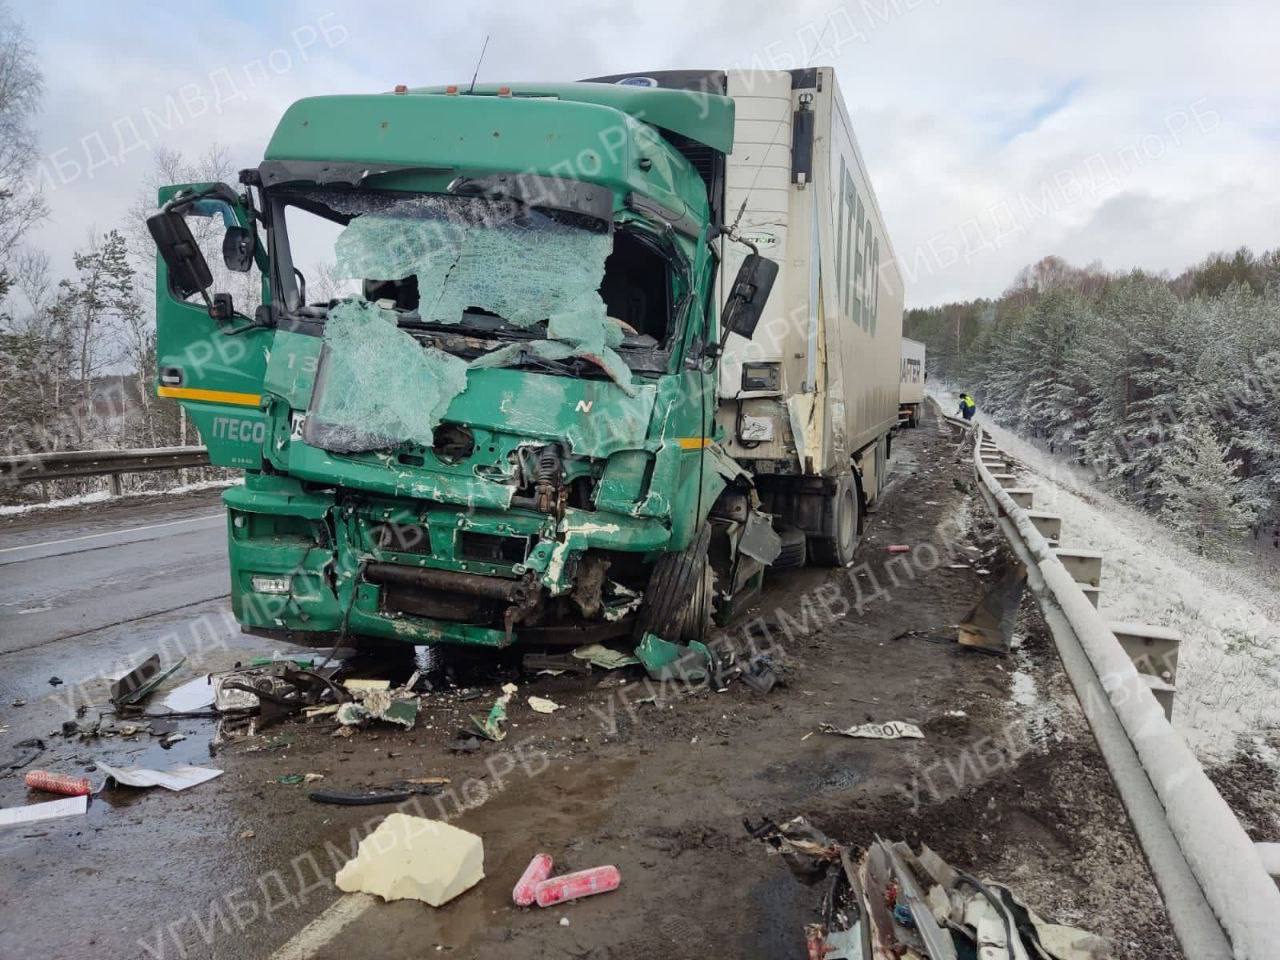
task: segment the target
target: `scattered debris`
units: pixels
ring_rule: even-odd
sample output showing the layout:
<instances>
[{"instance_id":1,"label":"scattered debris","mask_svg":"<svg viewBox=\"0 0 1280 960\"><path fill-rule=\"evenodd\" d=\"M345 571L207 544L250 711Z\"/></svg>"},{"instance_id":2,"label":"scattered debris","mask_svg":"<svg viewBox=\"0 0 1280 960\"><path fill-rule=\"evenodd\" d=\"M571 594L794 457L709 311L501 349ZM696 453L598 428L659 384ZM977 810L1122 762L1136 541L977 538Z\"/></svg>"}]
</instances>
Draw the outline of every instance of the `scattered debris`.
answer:
<instances>
[{"instance_id":1,"label":"scattered debris","mask_svg":"<svg viewBox=\"0 0 1280 960\"><path fill-rule=\"evenodd\" d=\"M578 657L573 653L562 654L528 653L522 657L522 668L526 671L552 675L570 672L586 675L591 674L591 663L586 659Z\"/></svg>"},{"instance_id":2,"label":"scattered debris","mask_svg":"<svg viewBox=\"0 0 1280 960\"><path fill-rule=\"evenodd\" d=\"M276 777L276 782L285 785L296 785L302 783L304 779L303 774L287 774Z\"/></svg>"},{"instance_id":3,"label":"scattered debris","mask_svg":"<svg viewBox=\"0 0 1280 960\"><path fill-rule=\"evenodd\" d=\"M536 712L544 714L553 714L557 709L562 709L562 705L556 703L549 699L536 696L530 696L527 701L530 708Z\"/></svg>"},{"instance_id":4,"label":"scattered debris","mask_svg":"<svg viewBox=\"0 0 1280 960\"><path fill-rule=\"evenodd\" d=\"M15 698L11 704L15 707L21 707L26 705L26 700L22 698Z\"/></svg>"},{"instance_id":5,"label":"scattered debris","mask_svg":"<svg viewBox=\"0 0 1280 960\"><path fill-rule=\"evenodd\" d=\"M371 833L360 842L357 854L340 869L335 878L338 888L345 892L362 892L380 896L385 900L416 899L439 907L483 880L483 843L480 837L444 822L393 812Z\"/></svg>"},{"instance_id":6,"label":"scattered debris","mask_svg":"<svg viewBox=\"0 0 1280 960\"><path fill-rule=\"evenodd\" d=\"M166 670L161 671L159 654L153 654L137 667L126 672L111 682L109 690L110 701L118 707L136 705L143 701L153 692L186 661L186 657L181 658Z\"/></svg>"},{"instance_id":7,"label":"scattered debris","mask_svg":"<svg viewBox=\"0 0 1280 960\"><path fill-rule=\"evenodd\" d=\"M90 783L87 778L70 776L41 770L28 771L24 776L24 783L28 788L72 796L88 796L92 792Z\"/></svg>"},{"instance_id":8,"label":"scattered debris","mask_svg":"<svg viewBox=\"0 0 1280 960\"><path fill-rule=\"evenodd\" d=\"M740 679L752 689L760 693L768 693L776 686L784 683L779 669L768 654L755 654L748 662L747 666L740 674Z\"/></svg>"},{"instance_id":9,"label":"scattered debris","mask_svg":"<svg viewBox=\"0 0 1280 960\"><path fill-rule=\"evenodd\" d=\"M143 768L117 768L99 761L98 769L105 774L108 781L113 781L118 785L140 788L148 788L159 786L172 791L181 791L208 781L222 775L223 771L219 769L187 765L178 765L162 771Z\"/></svg>"},{"instance_id":10,"label":"scattered debris","mask_svg":"<svg viewBox=\"0 0 1280 960\"><path fill-rule=\"evenodd\" d=\"M51 686L58 686L63 684L63 682L60 678L56 676L52 676L48 681Z\"/></svg>"},{"instance_id":11,"label":"scattered debris","mask_svg":"<svg viewBox=\"0 0 1280 960\"><path fill-rule=\"evenodd\" d=\"M797 878L809 885L831 876L822 904L822 922L805 926L806 941L810 958L861 960L894 956L954 960L959 957L1033 957L1042 960L1101 960L1112 955L1109 942L1085 931L1046 922L1005 887L989 880L983 882L953 868L923 843L916 853L905 843L891 843L876 837L855 864L852 850L826 836L799 816L779 826L767 818L756 827L743 820L749 835L766 843L770 852L779 853Z\"/></svg>"},{"instance_id":12,"label":"scattered debris","mask_svg":"<svg viewBox=\"0 0 1280 960\"><path fill-rule=\"evenodd\" d=\"M244 830L239 834L239 839L244 840L253 839L256 835L253 830Z\"/></svg>"},{"instance_id":13,"label":"scattered debris","mask_svg":"<svg viewBox=\"0 0 1280 960\"><path fill-rule=\"evenodd\" d=\"M646 633L635 649L635 654L653 679L661 681L678 679L688 683L698 683L708 679L715 664L714 659L706 646L698 641L692 641L686 646L669 642L652 633Z\"/></svg>"},{"instance_id":14,"label":"scattered debris","mask_svg":"<svg viewBox=\"0 0 1280 960\"><path fill-rule=\"evenodd\" d=\"M604 865L544 880L535 885L535 899L539 907L545 907L610 891L617 889L621 881L620 873L617 867L612 865Z\"/></svg>"},{"instance_id":15,"label":"scattered debris","mask_svg":"<svg viewBox=\"0 0 1280 960\"><path fill-rule=\"evenodd\" d=\"M40 803L0 809L0 828L26 825L69 816L82 815L87 812L88 796L78 795Z\"/></svg>"},{"instance_id":16,"label":"scattered debris","mask_svg":"<svg viewBox=\"0 0 1280 960\"><path fill-rule=\"evenodd\" d=\"M487 717L483 720L473 714L471 719L476 729L482 737L492 741L502 741L507 736L506 725L507 719L506 708L512 697L518 688L514 683L503 684L502 692L493 705Z\"/></svg>"},{"instance_id":17,"label":"scattered debris","mask_svg":"<svg viewBox=\"0 0 1280 960\"><path fill-rule=\"evenodd\" d=\"M9 772L27 766L46 749L44 741L38 738L28 738L13 744L10 756L0 761L0 771Z\"/></svg>"},{"instance_id":18,"label":"scattered debris","mask_svg":"<svg viewBox=\"0 0 1280 960\"><path fill-rule=\"evenodd\" d=\"M910 552L912 546L905 544L891 544L886 547L886 551L891 554L901 554Z\"/></svg>"},{"instance_id":19,"label":"scattered debris","mask_svg":"<svg viewBox=\"0 0 1280 960\"><path fill-rule=\"evenodd\" d=\"M149 721L148 728L148 732L151 736L158 737L166 737L177 730L177 721L175 720L157 718Z\"/></svg>"},{"instance_id":20,"label":"scattered debris","mask_svg":"<svg viewBox=\"0 0 1280 960\"><path fill-rule=\"evenodd\" d=\"M388 691L391 685L389 680L381 679L347 679L342 682L342 686L353 694L366 694L371 692Z\"/></svg>"},{"instance_id":21,"label":"scattered debris","mask_svg":"<svg viewBox=\"0 0 1280 960\"><path fill-rule=\"evenodd\" d=\"M407 785L402 787L376 788L354 791L346 791L331 789L314 790L307 795L314 802L337 805L354 806L373 805L387 803L398 803L407 800L416 794L439 792L440 787L430 791L415 789Z\"/></svg>"},{"instance_id":22,"label":"scattered debris","mask_svg":"<svg viewBox=\"0 0 1280 960\"><path fill-rule=\"evenodd\" d=\"M855 738L880 739L899 739L903 738L924 739L924 734L917 725L899 721L887 721L857 725L843 729L828 723L820 723L820 731Z\"/></svg>"},{"instance_id":23,"label":"scattered debris","mask_svg":"<svg viewBox=\"0 0 1280 960\"><path fill-rule=\"evenodd\" d=\"M579 659L606 670L613 670L641 663L635 656L611 649L599 643L594 643L575 648L572 652L573 657Z\"/></svg>"},{"instance_id":24,"label":"scattered debris","mask_svg":"<svg viewBox=\"0 0 1280 960\"><path fill-rule=\"evenodd\" d=\"M549 854L538 853L533 858L513 889L513 901L517 906L526 907L533 905L536 899L536 886L549 877L553 868L553 859Z\"/></svg>"},{"instance_id":25,"label":"scattered debris","mask_svg":"<svg viewBox=\"0 0 1280 960\"><path fill-rule=\"evenodd\" d=\"M208 674L180 684L168 693L163 701L163 707L175 712L183 713L207 709L213 706L215 699L215 691Z\"/></svg>"},{"instance_id":26,"label":"scattered debris","mask_svg":"<svg viewBox=\"0 0 1280 960\"><path fill-rule=\"evenodd\" d=\"M1024 587L1026 582L1026 567L1016 562L1009 570L981 599L957 627L957 641L961 645L990 652L1004 654L1009 651ZM979 573L985 574L990 571L979 569Z\"/></svg>"},{"instance_id":27,"label":"scattered debris","mask_svg":"<svg viewBox=\"0 0 1280 960\"><path fill-rule=\"evenodd\" d=\"M169 749L176 743L185 740L186 736L182 733L174 732L163 737L160 742L160 746L164 749Z\"/></svg>"}]
</instances>

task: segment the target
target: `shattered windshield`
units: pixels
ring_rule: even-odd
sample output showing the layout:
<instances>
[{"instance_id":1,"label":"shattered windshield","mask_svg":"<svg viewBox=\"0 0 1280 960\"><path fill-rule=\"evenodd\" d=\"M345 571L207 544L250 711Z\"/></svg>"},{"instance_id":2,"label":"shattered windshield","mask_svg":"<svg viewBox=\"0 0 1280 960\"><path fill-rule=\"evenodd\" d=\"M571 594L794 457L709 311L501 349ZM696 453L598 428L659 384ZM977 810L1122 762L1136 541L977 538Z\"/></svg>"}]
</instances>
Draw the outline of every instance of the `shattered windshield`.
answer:
<instances>
[{"instance_id":1,"label":"shattered windshield","mask_svg":"<svg viewBox=\"0 0 1280 960\"><path fill-rule=\"evenodd\" d=\"M465 388L467 368L513 366L559 375L610 379L633 395L631 369L651 369L671 326L670 276L666 260L655 247L597 220L538 210L514 201L448 195L316 188L275 191L277 279L289 315L325 323L325 352L309 418L308 441L332 450L379 450L404 440L427 443L450 401Z\"/></svg>"}]
</instances>

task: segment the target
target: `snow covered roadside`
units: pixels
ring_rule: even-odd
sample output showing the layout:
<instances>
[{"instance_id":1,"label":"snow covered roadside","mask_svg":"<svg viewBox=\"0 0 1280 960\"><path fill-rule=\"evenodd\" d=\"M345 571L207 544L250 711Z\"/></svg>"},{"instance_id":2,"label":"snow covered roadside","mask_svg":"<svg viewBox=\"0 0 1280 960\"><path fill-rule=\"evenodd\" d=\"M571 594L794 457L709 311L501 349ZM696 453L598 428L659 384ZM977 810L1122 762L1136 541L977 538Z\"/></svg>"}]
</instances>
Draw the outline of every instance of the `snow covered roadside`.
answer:
<instances>
[{"instance_id":1,"label":"snow covered roadside","mask_svg":"<svg viewBox=\"0 0 1280 960\"><path fill-rule=\"evenodd\" d=\"M212 480L176 486L159 490L131 491L115 497L108 491L100 491L62 499L39 503L0 506L0 517L12 516L31 512L100 503L114 502L136 497L153 497L174 496L202 490L225 488L243 483L243 478Z\"/></svg>"},{"instance_id":2,"label":"snow covered roadside","mask_svg":"<svg viewBox=\"0 0 1280 960\"><path fill-rule=\"evenodd\" d=\"M1182 632L1173 723L1204 761L1221 763L1232 759L1239 747L1249 747L1274 766L1280 765L1280 601L1274 571L1254 556L1223 563L1199 557L1180 543L1168 528L1151 516L1119 502L1096 488L1087 472L1067 464L984 419L983 424L999 445L1021 462L1020 481L1035 491L1035 508L1063 516L1062 546L1100 551L1104 555L1100 609L1106 619L1172 626ZM938 401L947 404L951 398L939 390Z\"/></svg>"}]
</instances>

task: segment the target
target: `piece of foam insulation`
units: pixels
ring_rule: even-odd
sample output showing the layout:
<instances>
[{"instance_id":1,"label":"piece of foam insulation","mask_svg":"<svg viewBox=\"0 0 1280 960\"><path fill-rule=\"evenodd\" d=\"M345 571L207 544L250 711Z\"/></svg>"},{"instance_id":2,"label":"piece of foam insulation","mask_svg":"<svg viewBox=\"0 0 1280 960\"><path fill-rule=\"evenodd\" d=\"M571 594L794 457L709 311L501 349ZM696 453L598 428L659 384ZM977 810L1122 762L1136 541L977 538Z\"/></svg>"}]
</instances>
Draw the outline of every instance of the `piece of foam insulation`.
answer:
<instances>
[{"instance_id":1,"label":"piece of foam insulation","mask_svg":"<svg viewBox=\"0 0 1280 960\"><path fill-rule=\"evenodd\" d=\"M394 813L387 816L371 834L361 841L356 856L339 870L335 879L338 888L346 892L364 892L382 897L386 900L416 899L439 907L484 879L482 837L440 821Z\"/></svg>"}]
</instances>

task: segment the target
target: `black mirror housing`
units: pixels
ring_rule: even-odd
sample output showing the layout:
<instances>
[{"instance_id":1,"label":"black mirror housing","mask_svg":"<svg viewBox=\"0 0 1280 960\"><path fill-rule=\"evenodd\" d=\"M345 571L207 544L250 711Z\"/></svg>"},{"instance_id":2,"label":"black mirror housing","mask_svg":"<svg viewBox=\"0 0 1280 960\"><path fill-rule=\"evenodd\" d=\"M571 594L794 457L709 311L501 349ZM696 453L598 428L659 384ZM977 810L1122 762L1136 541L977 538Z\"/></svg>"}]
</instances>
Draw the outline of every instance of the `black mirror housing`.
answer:
<instances>
[{"instance_id":1,"label":"black mirror housing","mask_svg":"<svg viewBox=\"0 0 1280 960\"><path fill-rule=\"evenodd\" d=\"M185 219L181 214L163 211L147 218L147 227L168 270L172 289L183 298L205 291L212 285L213 279L208 265L195 240Z\"/></svg>"},{"instance_id":2,"label":"black mirror housing","mask_svg":"<svg viewBox=\"0 0 1280 960\"><path fill-rule=\"evenodd\" d=\"M227 227L222 244L222 252L225 265L231 271L241 273L248 272L254 263L255 246L254 235L249 228L241 226Z\"/></svg>"},{"instance_id":3,"label":"black mirror housing","mask_svg":"<svg viewBox=\"0 0 1280 960\"><path fill-rule=\"evenodd\" d=\"M778 272L778 263L754 253L746 256L735 279L731 293L722 310L721 321L723 333L734 332L747 339L751 338L762 315Z\"/></svg>"}]
</instances>

